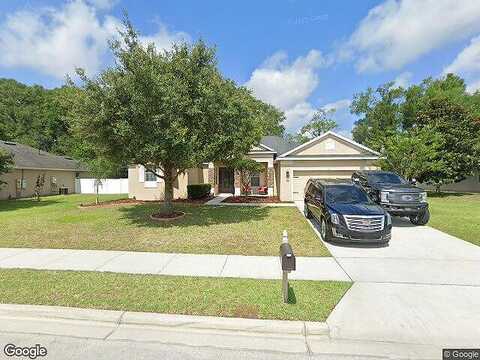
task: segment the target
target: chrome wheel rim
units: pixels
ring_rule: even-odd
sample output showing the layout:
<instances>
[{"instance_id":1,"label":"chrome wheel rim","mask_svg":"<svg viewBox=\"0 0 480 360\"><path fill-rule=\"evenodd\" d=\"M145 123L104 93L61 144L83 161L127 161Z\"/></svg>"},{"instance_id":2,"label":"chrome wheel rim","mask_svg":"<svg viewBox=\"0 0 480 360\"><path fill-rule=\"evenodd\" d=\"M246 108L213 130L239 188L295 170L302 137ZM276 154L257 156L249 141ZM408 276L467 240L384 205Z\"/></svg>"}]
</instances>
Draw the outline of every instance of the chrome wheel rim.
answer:
<instances>
[{"instance_id":1,"label":"chrome wheel rim","mask_svg":"<svg viewBox=\"0 0 480 360\"><path fill-rule=\"evenodd\" d=\"M324 219L322 219L321 224L321 233L322 239L325 239L326 233L326 224Z\"/></svg>"}]
</instances>

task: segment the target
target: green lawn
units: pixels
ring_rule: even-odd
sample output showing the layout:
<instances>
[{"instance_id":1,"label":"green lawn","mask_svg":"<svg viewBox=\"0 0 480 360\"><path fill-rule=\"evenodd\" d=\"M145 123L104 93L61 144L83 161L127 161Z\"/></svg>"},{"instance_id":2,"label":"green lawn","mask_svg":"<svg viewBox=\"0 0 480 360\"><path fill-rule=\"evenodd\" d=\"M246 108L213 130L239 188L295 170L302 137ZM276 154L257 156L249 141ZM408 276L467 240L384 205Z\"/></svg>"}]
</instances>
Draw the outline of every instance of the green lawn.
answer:
<instances>
[{"instance_id":1,"label":"green lawn","mask_svg":"<svg viewBox=\"0 0 480 360\"><path fill-rule=\"evenodd\" d=\"M428 225L452 235L460 238L472 243L480 246L480 194L445 193L437 194L429 194L429 202L431 214L431 219Z\"/></svg>"},{"instance_id":2,"label":"green lawn","mask_svg":"<svg viewBox=\"0 0 480 360\"><path fill-rule=\"evenodd\" d=\"M78 204L93 202L95 196L88 195L46 196L39 202L29 199L6 201L0 201L0 247L16 247L117 250L163 252L262 255L277 255L283 230L287 229L294 252L299 256L331 256L296 207L216 207L197 205L176 204L176 208L186 212L185 218L166 223L155 222L149 219L149 215L157 210L158 204L127 205L114 207L82 209L78 208ZM108 200L120 197L104 195L100 199Z\"/></svg>"},{"instance_id":3,"label":"green lawn","mask_svg":"<svg viewBox=\"0 0 480 360\"><path fill-rule=\"evenodd\" d=\"M307 281L290 281L289 304L282 304L281 280L260 280L242 279L133 275L108 273L18 270L0 270L0 303L8 303L48 305L149 312L271 319L324 321L351 285L347 282Z\"/></svg>"}]
</instances>

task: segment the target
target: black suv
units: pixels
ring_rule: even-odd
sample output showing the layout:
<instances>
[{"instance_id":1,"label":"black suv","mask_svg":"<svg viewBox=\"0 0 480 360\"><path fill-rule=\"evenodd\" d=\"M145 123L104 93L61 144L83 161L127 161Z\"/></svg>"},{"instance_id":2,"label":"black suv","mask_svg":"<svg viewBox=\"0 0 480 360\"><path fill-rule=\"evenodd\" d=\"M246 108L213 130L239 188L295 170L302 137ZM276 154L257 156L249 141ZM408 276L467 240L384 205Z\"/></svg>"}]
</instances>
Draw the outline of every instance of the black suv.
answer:
<instances>
[{"instance_id":1,"label":"black suv","mask_svg":"<svg viewBox=\"0 0 480 360\"><path fill-rule=\"evenodd\" d=\"M381 207L374 203L363 189L347 179L335 179L329 180L311 179L306 183L304 203L304 213L307 218L314 217L320 224L320 231L323 241L338 241L364 243L388 243L391 237L392 224L390 215Z\"/></svg>"},{"instance_id":2,"label":"black suv","mask_svg":"<svg viewBox=\"0 0 480 360\"><path fill-rule=\"evenodd\" d=\"M398 175L392 172L371 170L369 171L361 171L355 172L352 176L352 181L362 187L370 196L375 202L379 204L392 215L408 217L413 224L418 225L424 225L429 221L430 215L428 207L426 191L420 188L415 186L416 182L410 183Z\"/></svg>"}]
</instances>

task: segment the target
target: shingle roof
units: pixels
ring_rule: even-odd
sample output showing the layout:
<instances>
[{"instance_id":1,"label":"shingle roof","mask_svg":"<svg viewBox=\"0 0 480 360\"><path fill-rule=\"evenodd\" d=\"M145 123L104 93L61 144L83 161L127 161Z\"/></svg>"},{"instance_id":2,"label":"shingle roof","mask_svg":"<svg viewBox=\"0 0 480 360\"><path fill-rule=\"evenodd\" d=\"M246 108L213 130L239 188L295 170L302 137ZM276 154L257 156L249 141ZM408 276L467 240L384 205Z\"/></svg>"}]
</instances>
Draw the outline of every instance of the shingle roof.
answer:
<instances>
[{"instance_id":1,"label":"shingle roof","mask_svg":"<svg viewBox=\"0 0 480 360\"><path fill-rule=\"evenodd\" d=\"M13 142L0 140L0 148L14 155L14 168L19 169L53 169L60 170L83 171L87 171L87 168L78 162L68 157L55 155L50 153L33 148L29 146Z\"/></svg>"},{"instance_id":2,"label":"shingle roof","mask_svg":"<svg viewBox=\"0 0 480 360\"><path fill-rule=\"evenodd\" d=\"M278 156L298 146L298 144L291 143L287 141L281 137L277 136L264 136L260 141L260 143L265 145L275 150L276 151Z\"/></svg>"}]
</instances>

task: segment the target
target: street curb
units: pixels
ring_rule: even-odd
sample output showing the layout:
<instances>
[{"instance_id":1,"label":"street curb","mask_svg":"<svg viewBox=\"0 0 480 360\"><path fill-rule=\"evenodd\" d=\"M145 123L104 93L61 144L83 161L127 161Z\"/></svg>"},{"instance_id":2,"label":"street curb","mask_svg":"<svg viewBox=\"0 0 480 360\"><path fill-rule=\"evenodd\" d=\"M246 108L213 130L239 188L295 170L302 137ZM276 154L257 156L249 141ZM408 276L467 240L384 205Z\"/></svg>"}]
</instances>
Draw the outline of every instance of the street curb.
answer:
<instances>
[{"instance_id":1,"label":"street curb","mask_svg":"<svg viewBox=\"0 0 480 360\"><path fill-rule=\"evenodd\" d=\"M81 322L85 324L90 323L94 326L98 324L116 326L130 326L152 328L157 328L165 330L194 330L228 332L237 332L257 334L284 335L298 335L302 336L315 335L329 336L330 331L327 323L323 322L254 319L205 316L183 315L155 313L117 311L38 305L0 304L0 320L10 320L61 321Z\"/></svg>"}]
</instances>

